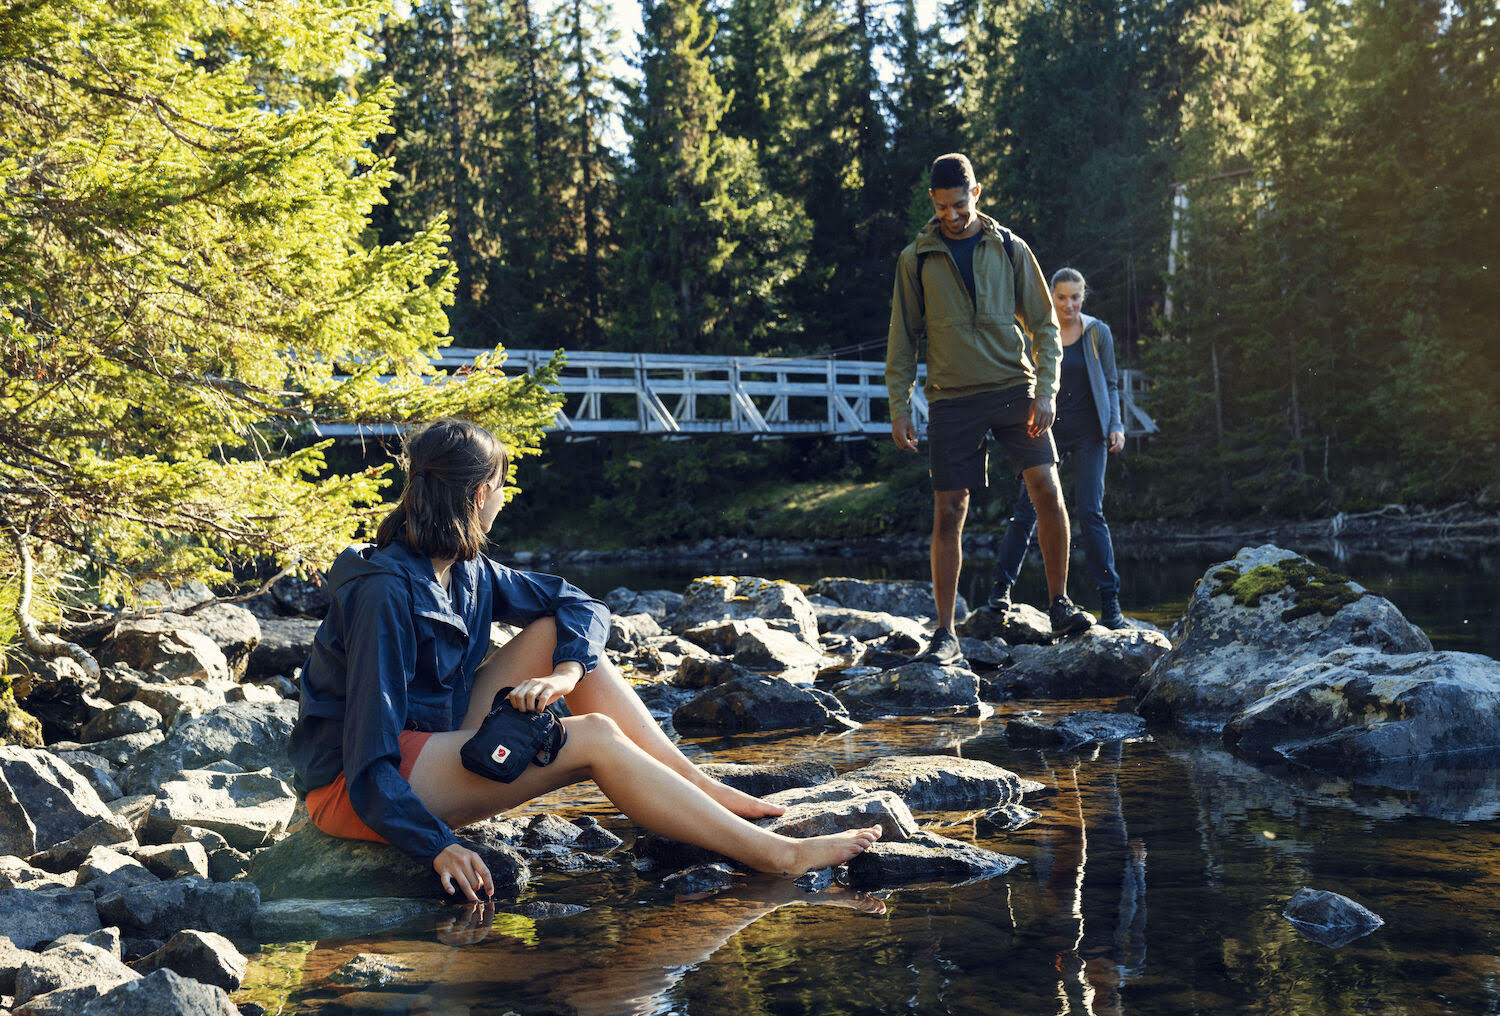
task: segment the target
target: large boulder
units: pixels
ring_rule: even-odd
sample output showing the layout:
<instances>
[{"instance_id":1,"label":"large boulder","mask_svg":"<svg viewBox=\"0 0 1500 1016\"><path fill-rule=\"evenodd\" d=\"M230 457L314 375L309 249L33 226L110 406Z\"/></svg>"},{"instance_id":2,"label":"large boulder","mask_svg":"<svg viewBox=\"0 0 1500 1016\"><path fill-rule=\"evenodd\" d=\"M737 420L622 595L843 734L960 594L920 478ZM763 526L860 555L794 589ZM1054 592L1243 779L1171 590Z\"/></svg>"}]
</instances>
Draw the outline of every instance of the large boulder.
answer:
<instances>
[{"instance_id":1,"label":"large boulder","mask_svg":"<svg viewBox=\"0 0 1500 1016\"><path fill-rule=\"evenodd\" d=\"M817 621L812 606L799 588L788 582L741 576L709 576L694 580L685 591L682 601L666 626L677 635L712 621L739 620L756 617L764 619L784 619L793 621L803 642L815 643L819 634Z\"/></svg>"},{"instance_id":2,"label":"large boulder","mask_svg":"<svg viewBox=\"0 0 1500 1016\"><path fill-rule=\"evenodd\" d=\"M160 729L163 725L162 713L142 702L128 701L121 704L112 706L96 715L85 725L80 733L80 740L84 743L97 742L124 735Z\"/></svg>"},{"instance_id":3,"label":"large boulder","mask_svg":"<svg viewBox=\"0 0 1500 1016\"><path fill-rule=\"evenodd\" d=\"M247 882L217 883L194 877L183 878L123 889L97 898L99 916L128 934L164 940L185 927L227 935L243 935L260 902L257 887Z\"/></svg>"},{"instance_id":4,"label":"large boulder","mask_svg":"<svg viewBox=\"0 0 1500 1016\"><path fill-rule=\"evenodd\" d=\"M63 988L74 988L92 984L111 986L138 978L139 974L127 967L115 956L103 948L80 941L52 947L24 962L16 973L15 997L18 1004L22 1004L40 995Z\"/></svg>"},{"instance_id":5,"label":"large boulder","mask_svg":"<svg viewBox=\"0 0 1500 1016\"><path fill-rule=\"evenodd\" d=\"M1236 714L1251 705L1291 671L1338 648L1369 647L1392 654L1430 651L1428 636L1407 621L1389 601L1291 551L1268 545L1240 551L1233 560L1210 567L1196 587L1171 649L1159 659L1137 684L1138 711L1152 723L1168 723L1191 729L1219 729Z\"/></svg>"},{"instance_id":6,"label":"large boulder","mask_svg":"<svg viewBox=\"0 0 1500 1016\"><path fill-rule=\"evenodd\" d=\"M897 668L851 679L834 687L833 694L860 718L884 715L916 715L953 712L978 707L978 675L962 667L946 667L924 662L913 662Z\"/></svg>"},{"instance_id":7,"label":"large boulder","mask_svg":"<svg viewBox=\"0 0 1500 1016\"><path fill-rule=\"evenodd\" d=\"M227 937L211 932L187 929L175 934L159 949L136 961L133 966L137 972L146 973L165 968L185 977L231 991L238 990L248 969L248 961Z\"/></svg>"},{"instance_id":8,"label":"large boulder","mask_svg":"<svg viewBox=\"0 0 1500 1016\"><path fill-rule=\"evenodd\" d=\"M824 597L840 606L909 618L931 619L935 617L935 608L930 584L925 582L864 580L838 577L823 578L811 587L810 594ZM961 594L957 597L955 614L960 620L970 613L966 600Z\"/></svg>"},{"instance_id":9,"label":"large boulder","mask_svg":"<svg viewBox=\"0 0 1500 1016\"><path fill-rule=\"evenodd\" d=\"M303 618L260 618L260 640L250 654L243 679L254 680L275 675L290 675L304 664L310 654L321 621Z\"/></svg>"},{"instance_id":10,"label":"large boulder","mask_svg":"<svg viewBox=\"0 0 1500 1016\"><path fill-rule=\"evenodd\" d=\"M0 890L0 936L7 938L18 948L27 950L69 934L89 934L101 928L100 917L93 894L86 889L62 888Z\"/></svg>"},{"instance_id":11,"label":"large boulder","mask_svg":"<svg viewBox=\"0 0 1500 1016\"><path fill-rule=\"evenodd\" d=\"M2 773L0 773L0 856L29 857L37 851L37 831L24 806L12 789Z\"/></svg>"},{"instance_id":12,"label":"large boulder","mask_svg":"<svg viewBox=\"0 0 1500 1016\"><path fill-rule=\"evenodd\" d=\"M184 626L176 614L120 621L101 648L101 663L124 662L134 669L177 682L227 682L232 678L226 655L213 640L201 632Z\"/></svg>"},{"instance_id":13,"label":"large boulder","mask_svg":"<svg viewBox=\"0 0 1500 1016\"><path fill-rule=\"evenodd\" d=\"M1392 655L1370 649L1338 649L1285 675L1267 688L1265 696L1235 715L1225 727L1224 739L1244 754L1257 759L1287 758L1316 768L1339 771L1363 771L1397 760L1500 748L1500 662L1482 655L1454 652L1435 652Z\"/></svg>"},{"instance_id":14,"label":"large boulder","mask_svg":"<svg viewBox=\"0 0 1500 1016\"><path fill-rule=\"evenodd\" d=\"M605 594L603 600L613 613L625 616L642 613L648 614L659 624L665 623L679 608L683 600L683 594L664 590L635 591L625 587L618 587Z\"/></svg>"},{"instance_id":15,"label":"large boulder","mask_svg":"<svg viewBox=\"0 0 1500 1016\"><path fill-rule=\"evenodd\" d=\"M904 634L917 644L925 643L929 635L923 624L914 618L888 613L814 603L813 605L821 631L826 635L846 636L861 642L866 642L899 632Z\"/></svg>"},{"instance_id":16,"label":"large boulder","mask_svg":"<svg viewBox=\"0 0 1500 1016\"><path fill-rule=\"evenodd\" d=\"M269 768L279 779L290 780L293 768L287 755L287 742L298 711L296 703L282 700L274 703L231 703L181 724L163 741L142 751L121 774L119 781L126 794L157 793L163 783L185 770L197 769L226 760L247 771Z\"/></svg>"},{"instance_id":17,"label":"large boulder","mask_svg":"<svg viewBox=\"0 0 1500 1016\"><path fill-rule=\"evenodd\" d=\"M984 678L982 682L986 698L1073 698L1123 696L1131 694L1138 680L1172 646L1166 636L1156 631L1127 629L1115 631L1096 626L1083 635L1048 645L1012 645L1002 651L1011 661L997 672Z\"/></svg>"},{"instance_id":18,"label":"large boulder","mask_svg":"<svg viewBox=\"0 0 1500 1016\"><path fill-rule=\"evenodd\" d=\"M258 645L261 637L261 622L247 609L236 604L215 603L185 616L180 624L206 636L216 644L224 655L233 679L238 680L244 678L251 655Z\"/></svg>"},{"instance_id":19,"label":"large boulder","mask_svg":"<svg viewBox=\"0 0 1500 1016\"><path fill-rule=\"evenodd\" d=\"M169 969L159 969L143 977L120 984L74 1010L80 1016L158 1016L169 1013L185 1016L240 1016L240 1012L223 988L181 976Z\"/></svg>"},{"instance_id":20,"label":"large boulder","mask_svg":"<svg viewBox=\"0 0 1500 1016\"><path fill-rule=\"evenodd\" d=\"M806 672L823 664L825 660L821 651L793 633L768 627L753 627L738 636L733 643L732 651L735 662L755 670L780 672L791 671Z\"/></svg>"},{"instance_id":21,"label":"large boulder","mask_svg":"<svg viewBox=\"0 0 1500 1016\"><path fill-rule=\"evenodd\" d=\"M45 850L73 836L97 821L111 817L112 813L93 788L71 767L50 752L0 744L0 775L8 786L15 803L10 806L12 813L19 806L34 827L35 849Z\"/></svg>"},{"instance_id":22,"label":"large boulder","mask_svg":"<svg viewBox=\"0 0 1500 1016\"><path fill-rule=\"evenodd\" d=\"M756 676L755 672L728 659L715 657L703 658L685 658L670 679L672 686L687 689L701 689L710 688L736 680Z\"/></svg>"},{"instance_id":23,"label":"large boulder","mask_svg":"<svg viewBox=\"0 0 1500 1016\"><path fill-rule=\"evenodd\" d=\"M266 771L230 773L210 769L188 770L162 784L146 823L146 835L157 841L168 841L180 826L188 825L217 831L234 848L248 851L267 845L287 830L297 806L297 794L288 784Z\"/></svg>"},{"instance_id":24,"label":"large boulder","mask_svg":"<svg viewBox=\"0 0 1500 1016\"><path fill-rule=\"evenodd\" d=\"M612 652L630 652L647 643L647 640L663 634L661 627L648 612L629 615L612 615L610 621L610 632L605 647Z\"/></svg>"},{"instance_id":25,"label":"large boulder","mask_svg":"<svg viewBox=\"0 0 1500 1016\"><path fill-rule=\"evenodd\" d=\"M430 864L414 860L393 847L381 843L335 838L321 832L308 822L276 844L254 854L248 874L268 900L292 899L361 899L391 897L426 899L443 896L441 885ZM496 837L475 838L467 829L459 832L460 841L480 854L492 874L497 897L512 897L524 890L532 875L522 855Z\"/></svg>"},{"instance_id":26,"label":"large boulder","mask_svg":"<svg viewBox=\"0 0 1500 1016\"><path fill-rule=\"evenodd\" d=\"M727 732L831 727L842 728L848 726L817 693L779 678L753 674L708 689L675 710L672 717L674 726L683 731L704 729Z\"/></svg>"}]
</instances>

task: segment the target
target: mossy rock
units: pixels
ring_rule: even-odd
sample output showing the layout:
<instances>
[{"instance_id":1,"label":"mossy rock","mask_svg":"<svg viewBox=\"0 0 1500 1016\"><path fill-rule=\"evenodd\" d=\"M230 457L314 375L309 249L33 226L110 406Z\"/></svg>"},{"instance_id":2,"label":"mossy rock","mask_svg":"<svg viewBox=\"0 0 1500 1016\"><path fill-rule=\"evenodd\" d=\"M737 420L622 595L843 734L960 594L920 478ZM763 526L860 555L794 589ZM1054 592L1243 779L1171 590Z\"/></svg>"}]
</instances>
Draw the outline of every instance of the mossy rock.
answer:
<instances>
[{"instance_id":1,"label":"mossy rock","mask_svg":"<svg viewBox=\"0 0 1500 1016\"><path fill-rule=\"evenodd\" d=\"M30 748L42 748L44 743L40 722L17 703L12 690L10 678L0 673L0 743L17 745Z\"/></svg>"},{"instance_id":2,"label":"mossy rock","mask_svg":"<svg viewBox=\"0 0 1500 1016\"><path fill-rule=\"evenodd\" d=\"M1263 596L1285 592L1293 603L1280 614L1284 623L1315 614L1332 616L1345 606L1360 599L1365 594L1355 587L1350 579L1302 557L1292 557L1278 562L1258 565L1244 572L1232 565L1218 569L1212 576L1218 583L1212 595L1230 595L1236 604L1252 609L1258 607Z\"/></svg>"}]
</instances>

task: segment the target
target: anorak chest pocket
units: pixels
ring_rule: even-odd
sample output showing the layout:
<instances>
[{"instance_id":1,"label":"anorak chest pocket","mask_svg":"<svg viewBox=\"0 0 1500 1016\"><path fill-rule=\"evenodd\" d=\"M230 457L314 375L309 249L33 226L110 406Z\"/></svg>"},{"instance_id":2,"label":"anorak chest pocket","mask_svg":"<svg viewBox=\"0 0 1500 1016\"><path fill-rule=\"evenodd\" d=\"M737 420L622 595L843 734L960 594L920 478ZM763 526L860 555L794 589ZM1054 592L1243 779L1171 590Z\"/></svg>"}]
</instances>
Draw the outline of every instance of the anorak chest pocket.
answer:
<instances>
[{"instance_id":1,"label":"anorak chest pocket","mask_svg":"<svg viewBox=\"0 0 1500 1016\"><path fill-rule=\"evenodd\" d=\"M416 682L429 682L444 689L452 689L460 676L469 647L468 633L455 618L435 613L417 612L415 628L416 640Z\"/></svg>"}]
</instances>

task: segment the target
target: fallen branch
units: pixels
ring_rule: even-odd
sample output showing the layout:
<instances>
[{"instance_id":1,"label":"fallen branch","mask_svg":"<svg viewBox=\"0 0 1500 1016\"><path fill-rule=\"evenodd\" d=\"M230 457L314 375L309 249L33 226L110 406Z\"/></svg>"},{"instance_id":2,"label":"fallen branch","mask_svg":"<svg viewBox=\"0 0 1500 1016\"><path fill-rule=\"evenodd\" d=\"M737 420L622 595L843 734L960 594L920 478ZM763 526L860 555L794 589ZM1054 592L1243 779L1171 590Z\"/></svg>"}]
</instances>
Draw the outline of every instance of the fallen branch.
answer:
<instances>
[{"instance_id":1,"label":"fallen branch","mask_svg":"<svg viewBox=\"0 0 1500 1016\"><path fill-rule=\"evenodd\" d=\"M30 601L32 593L32 558L24 535L13 525L6 525L16 547L21 564L21 586L14 612L22 638L30 650L46 660L66 655L76 661L96 682L100 677L100 668L96 659L80 645L40 631L29 614Z\"/></svg>"}]
</instances>

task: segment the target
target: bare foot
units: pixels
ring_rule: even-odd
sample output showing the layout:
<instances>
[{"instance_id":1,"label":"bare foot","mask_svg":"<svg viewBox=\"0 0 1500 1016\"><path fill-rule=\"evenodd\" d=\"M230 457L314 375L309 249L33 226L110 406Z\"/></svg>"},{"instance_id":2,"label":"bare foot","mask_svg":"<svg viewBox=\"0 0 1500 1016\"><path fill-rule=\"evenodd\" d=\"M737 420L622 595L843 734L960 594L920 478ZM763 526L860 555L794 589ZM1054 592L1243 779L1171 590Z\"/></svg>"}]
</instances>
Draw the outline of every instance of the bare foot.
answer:
<instances>
[{"instance_id":1,"label":"bare foot","mask_svg":"<svg viewBox=\"0 0 1500 1016\"><path fill-rule=\"evenodd\" d=\"M779 816L787 810L784 806L769 803L733 788L716 780L705 777L705 782L699 786L716 801L734 814L747 819L754 819Z\"/></svg>"},{"instance_id":2,"label":"bare foot","mask_svg":"<svg viewBox=\"0 0 1500 1016\"><path fill-rule=\"evenodd\" d=\"M788 859L779 873L794 877L812 869L835 866L845 863L874 844L882 835L882 828L878 825L871 827L821 836L789 840Z\"/></svg>"}]
</instances>

